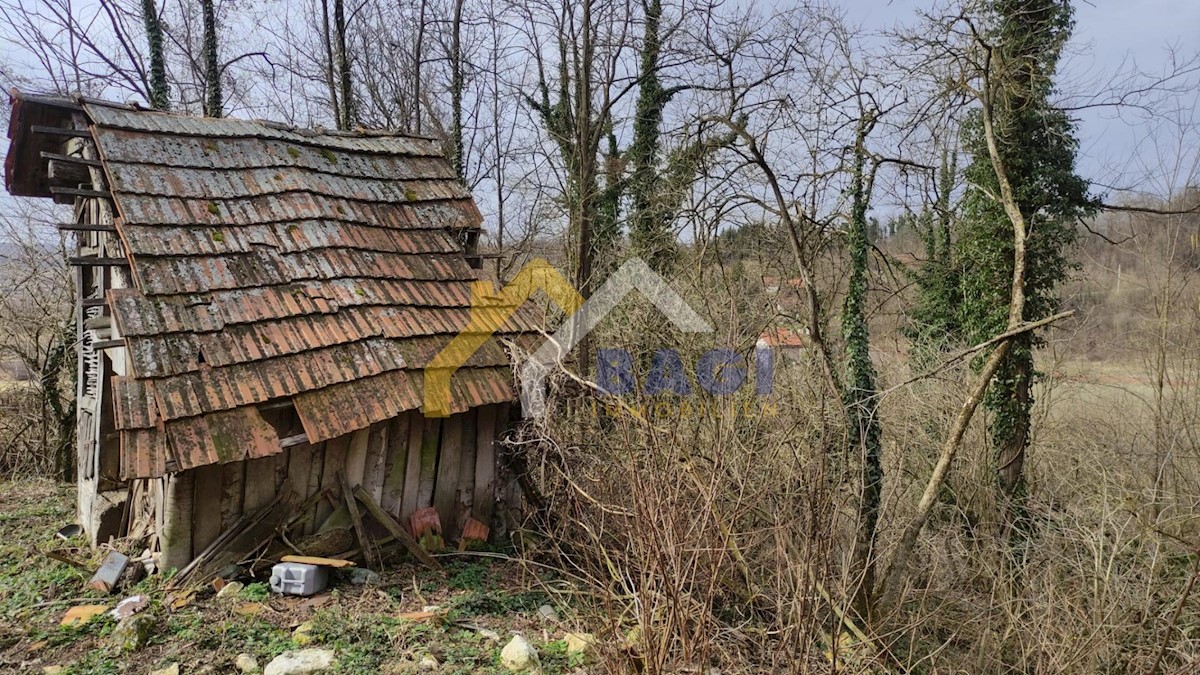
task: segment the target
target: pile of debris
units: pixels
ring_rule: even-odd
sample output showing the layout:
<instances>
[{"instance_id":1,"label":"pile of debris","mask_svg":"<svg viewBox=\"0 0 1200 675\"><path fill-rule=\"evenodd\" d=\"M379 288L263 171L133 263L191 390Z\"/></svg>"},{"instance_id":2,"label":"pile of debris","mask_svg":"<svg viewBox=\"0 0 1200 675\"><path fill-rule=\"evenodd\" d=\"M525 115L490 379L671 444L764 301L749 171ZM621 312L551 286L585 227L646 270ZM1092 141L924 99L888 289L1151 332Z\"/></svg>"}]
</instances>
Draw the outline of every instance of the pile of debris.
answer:
<instances>
[{"instance_id":1,"label":"pile of debris","mask_svg":"<svg viewBox=\"0 0 1200 675\"><path fill-rule=\"evenodd\" d=\"M270 579L274 591L292 595L311 595L325 589L328 568L350 567L360 563L367 569L382 569L384 552L401 547L422 564L434 570L442 568L434 555L446 549L438 511L431 507L413 513L407 528L381 507L361 485L351 487L341 475L338 488L318 491L300 504L292 491L283 491L260 510L233 523L168 582L167 590L185 592L209 586L218 589L239 578ZM147 550L133 558L113 548L93 575L89 587L108 594L138 582L145 574L158 572L158 555ZM457 546L461 551L486 542L490 528L468 517ZM321 510L312 508L324 499L332 510L318 527L309 527L309 521ZM46 555L79 568L84 567L65 553L52 551Z\"/></svg>"}]
</instances>

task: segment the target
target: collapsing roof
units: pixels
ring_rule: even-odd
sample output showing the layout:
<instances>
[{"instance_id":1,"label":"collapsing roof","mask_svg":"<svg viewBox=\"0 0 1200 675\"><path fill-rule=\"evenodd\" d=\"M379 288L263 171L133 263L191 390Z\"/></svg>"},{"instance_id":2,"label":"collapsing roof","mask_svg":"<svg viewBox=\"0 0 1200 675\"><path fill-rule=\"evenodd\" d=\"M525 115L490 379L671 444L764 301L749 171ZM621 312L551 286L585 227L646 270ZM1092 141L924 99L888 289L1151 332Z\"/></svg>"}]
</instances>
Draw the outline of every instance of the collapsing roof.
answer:
<instances>
[{"instance_id":1,"label":"collapsing roof","mask_svg":"<svg viewBox=\"0 0 1200 675\"><path fill-rule=\"evenodd\" d=\"M15 92L5 181L14 195L52 196L45 156L55 150L41 127L84 128L91 136L116 215L114 223L135 288L109 289L107 299L118 333L128 350L128 375L113 380L116 428L121 434L122 478L151 477L199 466L271 455L281 450L280 439L259 408L291 401L310 443L341 436L422 405L422 368L469 320L474 271L464 247L479 232L480 213L433 140L413 136L297 130L266 122L185 117L84 99L40 99ZM453 376L453 411L516 399L509 359L498 338L487 343ZM527 313L519 312L496 333L501 339L538 329Z\"/></svg>"}]
</instances>

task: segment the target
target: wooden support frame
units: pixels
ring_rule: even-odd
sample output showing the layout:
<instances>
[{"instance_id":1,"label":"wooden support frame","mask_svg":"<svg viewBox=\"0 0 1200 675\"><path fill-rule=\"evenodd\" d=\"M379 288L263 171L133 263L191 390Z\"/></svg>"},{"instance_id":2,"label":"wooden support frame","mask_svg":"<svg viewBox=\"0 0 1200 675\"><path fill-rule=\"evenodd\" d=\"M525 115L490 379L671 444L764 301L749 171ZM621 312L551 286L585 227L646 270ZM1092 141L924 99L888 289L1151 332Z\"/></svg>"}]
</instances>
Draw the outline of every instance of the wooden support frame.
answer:
<instances>
[{"instance_id":1,"label":"wooden support frame","mask_svg":"<svg viewBox=\"0 0 1200 675\"><path fill-rule=\"evenodd\" d=\"M113 199L112 195L109 191L90 189L55 186L50 186L50 192L56 196L83 198L98 198Z\"/></svg>"},{"instance_id":2,"label":"wooden support frame","mask_svg":"<svg viewBox=\"0 0 1200 675\"><path fill-rule=\"evenodd\" d=\"M97 168L102 168L102 162L99 160L64 154L42 151L40 154L41 158L53 161L82 165Z\"/></svg>"},{"instance_id":3,"label":"wooden support frame","mask_svg":"<svg viewBox=\"0 0 1200 675\"><path fill-rule=\"evenodd\" d=\"M129 261L125 258L74 256L68 258L68 264L74 266L129 266Z\"/></svg>"},{"instance_id":4,"label":"wooden support frame","mask_svg":"<svg viewBox=\"0 0 1200 675\"><path fill-rule=\"evenodd\" d=\"M32 125L30 130L34 133L80 138L93 138L91 130L62 127L58 127L42 125Z\"/></svg>"},{"instance_id":5,"label":"wooden support frame","mask_svg":"<svg viewBox=\"0 0 1200 675\"><path fill-rule=\"evenodd\" d=\"M60 223L55 226L61 231L87 231L115 233L117 231L115 225L110 224L92 223Z\"/></svg>"}]
</instances>

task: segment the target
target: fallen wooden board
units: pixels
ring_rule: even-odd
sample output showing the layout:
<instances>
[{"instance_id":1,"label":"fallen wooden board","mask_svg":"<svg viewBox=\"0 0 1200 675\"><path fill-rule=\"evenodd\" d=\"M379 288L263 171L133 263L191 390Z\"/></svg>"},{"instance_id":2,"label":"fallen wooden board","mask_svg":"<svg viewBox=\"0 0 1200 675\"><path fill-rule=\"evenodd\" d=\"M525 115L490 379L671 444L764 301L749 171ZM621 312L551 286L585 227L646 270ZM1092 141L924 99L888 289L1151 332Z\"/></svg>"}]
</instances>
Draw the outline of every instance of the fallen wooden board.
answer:
<instances>
[{"instance_id":1,"label":"fallen wooden board","mask_svg":"<svg viewBox=\"0 0 1200 675\"><path fill-rule=\"evenodd\" d=\"M80 605L71 608L67 611L61 620L60 625L65 626L69 626L87 623L92 618L109 610L109 605Z\"/></svg>"},{"instance_id":2,"label":"fallen wooden board","mask_svg":"<svg viewBox=\"0 0 1200 675\"><path fill-rule=\"evenodd\" d=\"M440 564L426 551L416 541L394 518L380 507L361 486L354 490L354 495L366 508L368 512L414 555L420 561L432 569L441 569Z\"/></svg>"},{"instance_id":3,"label":"fallen wooden board","mask_svg":"<svg viewBox=\"0 0 1200 675\"><path fill-rule=\"evenodd\" d=\"M287 562L340 568L356 566L353 561L331 558L313 556L291 555L286 555L281 558L281 562Z\"/></svg>"},{"instance_id":4,"label":"fallen wooden board","mask_svg":"<svg viewBox=\"0 0 1200 675\"><path fill-rule=\"evenodd\" d=\"M351 489L344 473L339 473L338 478L341 484L344 497L354 530L357 534L367 566L374 564L377 569L382 569L382 559L363 523L355 497L355 489L362 491L361 485Z\"/></svg>"}]
</instances>

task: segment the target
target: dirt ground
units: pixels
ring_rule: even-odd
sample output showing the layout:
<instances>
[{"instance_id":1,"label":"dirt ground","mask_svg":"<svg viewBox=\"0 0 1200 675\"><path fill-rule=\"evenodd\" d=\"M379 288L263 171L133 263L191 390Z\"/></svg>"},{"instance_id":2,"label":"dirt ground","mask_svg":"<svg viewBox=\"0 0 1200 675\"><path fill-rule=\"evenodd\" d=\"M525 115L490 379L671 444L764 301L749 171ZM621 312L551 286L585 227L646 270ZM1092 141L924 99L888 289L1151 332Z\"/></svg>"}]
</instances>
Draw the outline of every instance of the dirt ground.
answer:
<instances>
[{"instance_id":1,"label":"dirt ground","mask_svg":"<svg viewBox=\"0 0 1200 675\"><path fill-rule=\"evenodd\" d=\"M427 571L402 560L387 560L379 583L357 587L342 575L335 576L328 591L309 600L273 595L262 581L250 580L237 596L218 598L207 588L184 607L173 608L162 578L151 577L110 597L86 588L89 572L46 557L47 551L58 551L94 570L105 551L93 551L80 539L62 541L54 532L73 521L74 490L47 480L0 483L0 672L83 674L149 673L178 663L181 673L236 673L235 660L242 652L254 657L261 668L281 652L302 647L294 629L304 625L311 642L302 646L331 648L338 654L334 673L397 673L418 671L422 658L433 657L439 664L422 672L459 673L499 673L499 653L514 633L522 633L538 650L546 674L583 672L583 659L577 654L568 655L563 635L576 629L570 607L555 605L562 622L539 617L538 607L556 602L547 592L548 584L502 553L446 558L444 572ZM96 604L112 606L123 597L145 594L151 603L140 615L149 616L150 635L141 649L124 652L113 634L118 622L104 613L79 626L59 626L62 616L73 606ZM436 620L414 620L403 615L421 610L436 604L446 615Z\"/></svg>"}]
</instances>

